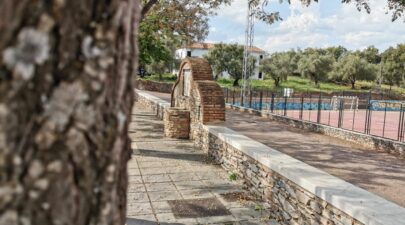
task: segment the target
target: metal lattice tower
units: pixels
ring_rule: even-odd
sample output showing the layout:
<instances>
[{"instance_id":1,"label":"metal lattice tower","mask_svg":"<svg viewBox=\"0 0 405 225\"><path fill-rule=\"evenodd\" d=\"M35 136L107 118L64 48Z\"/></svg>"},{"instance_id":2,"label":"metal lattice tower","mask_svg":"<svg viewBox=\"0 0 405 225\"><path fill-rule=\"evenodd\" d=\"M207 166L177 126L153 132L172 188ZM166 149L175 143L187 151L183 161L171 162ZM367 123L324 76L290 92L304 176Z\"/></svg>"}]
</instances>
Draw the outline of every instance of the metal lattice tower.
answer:
<instances>
[{"instance_id":1,"label":"metal lattice tower","mask_svg":"<svg viewBox=\"0 0 405 225\"><path fill-rule=\"evenodd\" d=\"M251 73L253 72L251 68L249 68L249 59L251 51L253 47L254 35L254 22L255 18L253 6L247 0L248 4L248 8L246 24L245 37L244 53L243 62L243 71L242 82L241 95L243 98L245 103L249 93Z\"/></svg>"}]
</instances>

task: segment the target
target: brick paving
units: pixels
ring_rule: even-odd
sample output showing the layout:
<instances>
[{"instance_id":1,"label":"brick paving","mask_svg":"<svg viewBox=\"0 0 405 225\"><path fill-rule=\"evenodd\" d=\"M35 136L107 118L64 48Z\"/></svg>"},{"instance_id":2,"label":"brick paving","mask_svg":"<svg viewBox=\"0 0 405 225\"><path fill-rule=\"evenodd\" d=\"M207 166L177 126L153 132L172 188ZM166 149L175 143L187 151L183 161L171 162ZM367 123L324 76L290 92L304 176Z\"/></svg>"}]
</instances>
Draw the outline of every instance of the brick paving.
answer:
<instances>
[{"instance_id":1,"label":"brick paving","mask_svg":"<svg viewBox=\"0 0 405 225\"><path fill-rule=\"evenodd\" d=\"M241 196L247 196L243 189L240 180L233 181L229 180L230 175L220 167L209 162L202 151L194 147L192 141L166 138L163 133L163 122L158 119L149 111L136 104L129 132L132 140L133 155L128 165L129 183L128 191L127 220L127 225L180 224L244 224L248 225L261 224L269 224L276 225L276 221L269 221L268 205L262 202L252 200L248 197L233 198L225 197L233 193L242 193ZM185 211L175 211L180 209Z\"/></svg>"}]
</instances>

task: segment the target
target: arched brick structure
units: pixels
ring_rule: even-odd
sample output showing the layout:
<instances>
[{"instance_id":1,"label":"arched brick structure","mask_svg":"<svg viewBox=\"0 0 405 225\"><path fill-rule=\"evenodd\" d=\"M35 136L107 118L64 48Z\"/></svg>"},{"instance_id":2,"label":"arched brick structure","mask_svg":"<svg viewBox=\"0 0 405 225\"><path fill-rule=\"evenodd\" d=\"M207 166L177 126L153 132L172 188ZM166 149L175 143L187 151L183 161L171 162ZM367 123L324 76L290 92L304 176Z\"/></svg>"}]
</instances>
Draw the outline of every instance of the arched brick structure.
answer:
<instances>
[{"instance_id":1,"label":"arched brick structure","mask_svg":"<svg viewBox=\"0 0 405 225\"><path fill-rule=\"evenodd\" d=\"M186 109L190 111L190 137L193 138L196 136L201 124L205 124L211 122L225 121L225 108L224 95L221 88L213 79L212 70L207 60L200 58L187 58L182 61L179 72L179 75L172 91L172 107L177 107Z\"/></svg>"}]
</instances>

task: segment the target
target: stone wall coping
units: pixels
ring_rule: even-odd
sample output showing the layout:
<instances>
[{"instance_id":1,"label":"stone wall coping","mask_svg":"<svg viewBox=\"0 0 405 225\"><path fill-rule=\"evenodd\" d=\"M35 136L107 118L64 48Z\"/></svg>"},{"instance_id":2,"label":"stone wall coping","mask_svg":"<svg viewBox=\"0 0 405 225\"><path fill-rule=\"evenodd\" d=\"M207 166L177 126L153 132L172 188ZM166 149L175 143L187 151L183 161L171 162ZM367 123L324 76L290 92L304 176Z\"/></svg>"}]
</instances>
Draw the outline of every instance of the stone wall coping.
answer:
<instances>
[{"instance_id":1,"label":"stone wall coping","mask_svg":"<svg viewBox=\"0 0 405 225\"><path fill-rule=\"evenodd\" d=\"M278 173L318 197L361 222L368 225L394 225L405 224L405 208L384 199L376 195L347 182L341 179L287 155L225 127L216 125L205 125L204 127L207 131L226 143L261 163L261 164Z\"/></svg>"},{"instance_id":2,"label":"stone wall coping","mask_svg":"<svg viewBox=\"0 0 405 225\"><path fill-rule=\"evenodd\" d=\"M156 104L161 107L165 108L169 108L171 106L170 103L157 97L140 90L136 89L135 90L135 91L138 95L143 96L143 97L148 99Z\"/></svg>"},{"instance_id":3,"label":"stone wall coping","mask_svg":"<svg viewBox=\"0 0 405 225\"><path fill-rule=\"evenodd\" d=\"M252 139L238 133L228 128L218 125L204 125L204 128L210 133L231 146L249 156L270 169L300 186L304 189L366 225L405 225L405 208L398 205L334 176L278 151ZM163 107L170 107L169 103L159 98L139 90L135 90L138 94Z\"/></svg>"}]
</instances>

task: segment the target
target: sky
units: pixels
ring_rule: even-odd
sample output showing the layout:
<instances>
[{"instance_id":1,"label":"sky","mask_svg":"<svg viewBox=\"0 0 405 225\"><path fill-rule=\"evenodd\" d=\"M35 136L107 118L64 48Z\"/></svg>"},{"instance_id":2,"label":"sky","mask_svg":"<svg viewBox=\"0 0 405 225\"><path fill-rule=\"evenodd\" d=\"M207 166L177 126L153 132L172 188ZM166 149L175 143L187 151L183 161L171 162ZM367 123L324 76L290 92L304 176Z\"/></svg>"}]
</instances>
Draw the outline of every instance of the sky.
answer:
<instances>
[{"instance_id":1,"label":"sky","mask_svg":"<svg viewBox=\"0 0 405 225\"><path fill-rule=\"evenodd\" d=\"M364 10L359 12L354 3L348 4L342 4L340 0L321 0L317 3L313 3L308 7L302 6L298 0L292 0L290 5L286 3L280 4L278 0L274 0L265 8L270 11L279 11L283 21L270 25L265 24L259 21L255 21L255 34L254 45L270 53L299 48L304 49L308 47L324 47L341 45L351 50L363 49L368 46L373 45L383 51L391 46L395 46L400 43L405 43L405 24L403 17L394 22L391 21L391 13L386 14L386 0L370 0L371 13L367 14ZM217 16L210 16L210 33L205 42L219 43L218 42L243 44L246 20L247 0L234 0L230 6L224 6L217 11Z\"/></svg>"}]
</instances>

